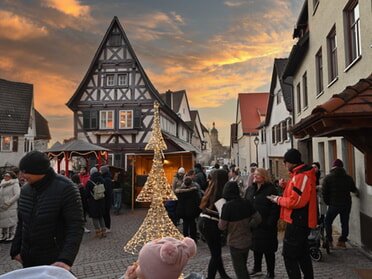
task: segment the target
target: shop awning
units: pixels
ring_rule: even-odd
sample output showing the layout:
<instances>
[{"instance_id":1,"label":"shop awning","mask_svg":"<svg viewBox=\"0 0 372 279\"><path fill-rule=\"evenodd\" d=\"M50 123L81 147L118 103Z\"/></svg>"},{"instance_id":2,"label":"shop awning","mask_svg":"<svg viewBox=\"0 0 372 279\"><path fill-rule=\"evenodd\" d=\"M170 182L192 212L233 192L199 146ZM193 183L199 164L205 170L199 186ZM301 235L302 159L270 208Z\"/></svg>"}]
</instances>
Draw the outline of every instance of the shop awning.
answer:
<instances>
[{"instance_id":1,"label":"shop awning","mask_svg":"<svg viewBox=\"0 0 372 279\"><path fill-rule=\"evenodd\" d=\"M310 116L303 119L289 130L293 133L295 138L303 138L306 136L315 137L313 136L321 137L342 136L350 142L365 155L366 173L366 179L368 184L372 185L372 95L372 73L368 78L362 79L354 85L346 87L344 91L333 96L325 103L314 108Z\"/></svg>"}]
</instances>

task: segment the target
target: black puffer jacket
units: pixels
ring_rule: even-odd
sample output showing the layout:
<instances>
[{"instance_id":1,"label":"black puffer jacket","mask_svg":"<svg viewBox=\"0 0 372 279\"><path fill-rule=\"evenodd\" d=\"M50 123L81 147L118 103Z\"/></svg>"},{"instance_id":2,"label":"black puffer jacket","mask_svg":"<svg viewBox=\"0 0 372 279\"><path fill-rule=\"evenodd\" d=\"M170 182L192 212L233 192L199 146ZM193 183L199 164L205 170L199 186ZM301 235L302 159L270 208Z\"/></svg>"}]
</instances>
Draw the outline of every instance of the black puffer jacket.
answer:
<instances>
[{"instance_id":1,"label":"black puffer jacket","mask_svg":"<svg viewBox=\"0 0 372 279\"><path fill-rule=\"evenodd\" d=\"M18 214L18 223L15 238L12 244L10 254L12 258L20 253L24 267L43 265L49 265L57 261L63 262L70 266L73 264L79 249L84 230L83 213L80 195L78 188L67 178L57 174L50 168L45 177L41 180L33 184L27 184L22 187L19 201Z\"/></svg>"},{"instance_id":2,"label":"black puffer jacket","mask_svg":"<svg viewBox=\"0 0 372 279\"><path fill-rule=\"evenodd\" d=\"M322 190L323 198L324 202L328 205L339 206L346 206L351 204L351 199L350 192L356 193L357 191L353 178L347 174L344 168L340 167L336 167L331 169L330 173L323 179L322 186Z\"/></svg>"},{"instance_id":3,"label":"black puffer jacket","mask_svg":"<svg viewBox=\"0 0 372 279\"><path fill-rule=\"evenodd\" d=\"M198 188L195 186L193 186L189 188L180 188L175 190L178 199L176 211L177 217L182 218L195 218L199 215L201 211L199 207L201 199L200 196Z\"/></svg>"}]
</instances>

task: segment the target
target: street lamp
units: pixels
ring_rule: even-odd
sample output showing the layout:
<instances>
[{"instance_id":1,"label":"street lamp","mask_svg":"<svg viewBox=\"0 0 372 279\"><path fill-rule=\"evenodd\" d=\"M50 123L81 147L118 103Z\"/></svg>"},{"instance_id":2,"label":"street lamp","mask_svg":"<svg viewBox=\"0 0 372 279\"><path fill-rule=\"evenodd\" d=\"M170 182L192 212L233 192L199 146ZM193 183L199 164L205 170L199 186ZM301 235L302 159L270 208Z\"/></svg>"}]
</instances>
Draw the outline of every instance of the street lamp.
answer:
<instances>
[{"instance_id":1,"label":"street lamp","mask_svg":"<svg viewBox=\"0 0 372 279\"><path fill-rule=\"evenodd\" d=\"M258 150L259 138L256 136L254 140L254 143L256 147L256 162L258 166Z\"/></svg>"}]
</instances>

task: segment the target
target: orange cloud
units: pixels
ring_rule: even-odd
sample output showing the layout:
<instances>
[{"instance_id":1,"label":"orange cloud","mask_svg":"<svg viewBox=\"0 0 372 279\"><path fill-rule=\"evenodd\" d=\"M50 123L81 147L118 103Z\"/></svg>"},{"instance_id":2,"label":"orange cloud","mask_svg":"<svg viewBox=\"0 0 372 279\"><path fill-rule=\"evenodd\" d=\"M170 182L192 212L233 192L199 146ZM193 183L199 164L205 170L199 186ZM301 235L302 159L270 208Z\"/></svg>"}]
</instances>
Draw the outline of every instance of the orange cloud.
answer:
<instances>
[{"instance_id":1,"label":"orange cloud","mask_svg":"<svg viewBox=\"0 0 372 279\"><path fill-rule=\"evenodd\" d=\"M88 15L90 12L90 6L80 5L79 1L73 0L62 0L64 1L58 0L42 0L42 5L48 7L53 8L63 13L77 17Z\"/></svg>"},{"instance_id":2,"label":"orange cloud","mask_svg":"<svg viewBox=\"0 0 372 279\"><path fill-rule=\"evenodd\" d=\"M31 38L35 38L47 36L48 34L46 27L42 26L38 26L31 20L27 18L19 16L7 11L0 11L0 36L12 40L26 40Z\"/></svg>"}]
</instances>

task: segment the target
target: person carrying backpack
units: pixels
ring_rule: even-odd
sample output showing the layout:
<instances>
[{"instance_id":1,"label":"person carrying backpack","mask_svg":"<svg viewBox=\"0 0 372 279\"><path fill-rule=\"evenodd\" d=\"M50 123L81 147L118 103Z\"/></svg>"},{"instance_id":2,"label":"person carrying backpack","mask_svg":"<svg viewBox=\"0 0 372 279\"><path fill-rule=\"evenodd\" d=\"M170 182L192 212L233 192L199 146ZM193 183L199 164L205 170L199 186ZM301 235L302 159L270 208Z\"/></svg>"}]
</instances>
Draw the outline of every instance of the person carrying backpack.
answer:
<instances>
[{"instance_id":1,"label":"person carrying backpack","mask_svg":"<svg viewBox=\"0 0 372 279\"><path fill-rule=\"evenodd\" d=\"M105 194L102 195L100 188L102 188L101 185L104 187L104 180L101 174L96 167L92 167L90 171L90 178L86 184L86 194L88 201L89 212L91 216L96 233L93 238L101 238L106 236L106 231L104 219L103 217L105 212Z\"/></svg>"}]
</instances>

